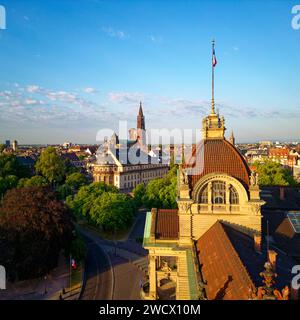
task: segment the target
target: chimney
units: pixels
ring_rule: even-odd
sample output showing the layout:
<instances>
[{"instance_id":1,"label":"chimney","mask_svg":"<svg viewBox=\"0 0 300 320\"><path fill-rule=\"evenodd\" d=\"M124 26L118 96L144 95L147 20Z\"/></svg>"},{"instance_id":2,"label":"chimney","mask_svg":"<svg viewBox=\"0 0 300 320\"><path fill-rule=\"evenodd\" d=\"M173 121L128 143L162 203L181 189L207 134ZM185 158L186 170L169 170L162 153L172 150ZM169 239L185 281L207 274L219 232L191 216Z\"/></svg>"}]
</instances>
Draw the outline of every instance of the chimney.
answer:
<instances>
[{"instance_id":1,"label":"chimney","mask_svg":"<svg viewBox=\"0 0 300 320\"><path fill-rule=\"evenodd\" d=\"M256 252L261 253L261 235L259 234L255 234L254 237L254 248Z\"/></svg>"},{"instance_id":2,"label":"chimney","mask_svg":"<svg viewBox=\"0 0 300 320\"><path fill-rule=\"evenodd\" d=\"M280 200L283 201L285 200L285 191L284 187L280 187Z\"/></svg>"},{"instance_id":3,"label":"chimney","mask_svg":"<svg viewBox=\"0 0 300 320\"><path fill-rule=\"evenodd\" d=\"M276 271L276 259L277 253L273 250L268 250L268 259L271 264L274 271Z\"/></svg>"}]
</instances>

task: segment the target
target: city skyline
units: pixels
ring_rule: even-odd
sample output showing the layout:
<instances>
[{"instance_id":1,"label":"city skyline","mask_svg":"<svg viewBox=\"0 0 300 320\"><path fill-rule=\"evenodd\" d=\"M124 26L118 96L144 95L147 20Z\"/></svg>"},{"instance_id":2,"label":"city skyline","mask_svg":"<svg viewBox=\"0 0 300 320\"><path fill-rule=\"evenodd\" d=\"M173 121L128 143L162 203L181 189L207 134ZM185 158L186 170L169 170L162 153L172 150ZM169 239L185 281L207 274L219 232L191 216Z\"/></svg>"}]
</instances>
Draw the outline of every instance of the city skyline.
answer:
<instances>
[{"instance_id":1,"label":"city skyline","mask_svg":"<svg viewBox=\"0 0 300 320\"><path fill-rule=\"evenodd\" d=\"M124 1L120 2L98 1L61 1L55 5L46 1L42 3L31 0L25 4L18 1L1 1L6 10L7 28L0 31L0 65L3 76L0 81L0 136L2 140L18 140L20 144L73 142L80 143L96 143L96 132L103 128L110 128L117 131L118 120L127 120L129 128L134 126L134 117L142 100L148 128L158 128L201 129L201 119L210 110L211 88L211 39L215 38L218 64L215 71L215 93L216 107L226 118L227 138L233 128L238 143L265 140L281 140L294 141L299 139L298 126L300 115L300 105L297 99L299 61L293 58L300 49L300 30L294 30L291 25L293 1L266 2L252 1L237 2L179 1L174 5L169 1Z\"/></svg>"}]
</instances>

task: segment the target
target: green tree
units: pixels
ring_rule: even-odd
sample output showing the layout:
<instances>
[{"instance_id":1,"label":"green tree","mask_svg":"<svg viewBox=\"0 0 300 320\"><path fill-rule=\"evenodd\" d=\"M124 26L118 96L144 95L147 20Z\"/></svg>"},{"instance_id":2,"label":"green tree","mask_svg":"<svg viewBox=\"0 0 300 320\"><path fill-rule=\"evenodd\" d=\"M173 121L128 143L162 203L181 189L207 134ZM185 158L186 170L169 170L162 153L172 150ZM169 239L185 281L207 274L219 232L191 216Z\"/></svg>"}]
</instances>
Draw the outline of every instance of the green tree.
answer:
<instances>
[{"instance_id":1,"label":"green tree","mask_svg":"<svg viewBox=\"0 0 300 320\"><path fill-rule=\"evenodd\" d=\"M78 189L82 186L86 185L88 181L87 180L86 176L84 174L77 172L76 172L67 176L65 183L72 188L76 190L77 189Z\"/></svg>"},{"instance_id":2,"label":"green tree","mask_svg":"<svg viewBox=\"0 0 300 320\"><path fill-rule=\"evenodd\" d=\"M5 149L6 148L5 144L0 144L0 153L2 153Z\"/></svg>"},{"instance_id":3,"label":"green tree","mask_svg":"<svg viewBox=\"0 0 300 320\"><path fill-rule=\"evenodd\" d=\"M259 179L259 185L264 186L291 186L295 184L295 181L293 177L292 173L289 169L285 168L280 164L272 161L268 161L264 163L255 162L253 166L256 166Z\"/></svg>"},{"instance_id":4,"label":"green tree","mask_svg":"<svg viewBox=\"0 0 300 320\"><path fill-rule=\"evenodd\" d=\"M75 260L76 261L80 261L84 259L86 255L87 251L87 248L85 243L81 236L77 234L75 238L71 243L70 247L66 253L66 256L70 256L71 255Z\"/></svg>"},{"instance_id":5,"label":"green tree","mask_svg":"<svg viewBox=\"0 0 300 320\"><path fill-rule=\"evenodd\" d=\"M57 153L55 148L53 147L47 147L41 154L36 164L36 171L44 176L50 183L57 182L59 183L63 181L65 177L66 171L65 163L64 162Z\"/></svg>"},{"instance_id":6,"label":"green tree","mask_svg":"<svg viewBox=\"0 0 300 320\"><path fill-rule=\"evenodd\" d=\"M118 193L105 192L98 198L94 202L90 212L91 221L98 226L100 226L103 230L108 231L120 230L124 229L129 226L132 221L135 212L135 208L133 200L128 196L124 194Z\"/></svg>"},{"instance_id":7,"label":"green tree","mask_svg":"<svg viewBox=\"0 0 300 320\"><path fill-rule=\"evenodd\" d=\"M103 230L110 231L118 230L126 228L132 220L136 207L134 199L133 199L126 195L120 194L118 189L116 187L107 185L102 182L97 182L80 188L77 194L73 197L71 196L67 197L66 201L67 205L71 208L77 217L83 217L91 224L102 228Z\"/></svg>"},{"instance_id":8,"label":"green tree","mask_svg":"<svg viewBox=\"0 0 300 320\"><path fill-rule=\"evenodd\" d=\"M117 193L119 192L117 188L113 186L109 186L102 182L96 182L86 186L81 187L78 192L74 197L67 197L66 201L68 205L73 211L77 216L85 216L89 221L90 217L90 211L96 199L101 196L104 192L108 192Z\"/></svg>"},{"instance_id":9,"label":"green tree","mask_svg":"<svg viewBox=\"0 0 300 320\"><path fill-rule=\"evenodd\" d=\"M46 178L37 175L30 178L23 178L19 180L18 184L18 188L21 188L35 186L47 186L49 183Z\"/></svg>"},{"instance_id":10,"label":"green tree","mask_svg":"<svg viewBox=\"0 0 300 320\"><path fill-rule=\"evenodd\" d=\"M58 256L62 249L69 249L73 238L73 232L74 228L69 211L62 202L58 201L54 192L47 188L43 187L30 187L22 189L17 189L9 190L5 195L0 210L0 264L6 267L10 280L21 280L45 275L52 269L57 266Z\"/></svg>"},{"instance_id":11,"label":"green tree","mask_svg":"<svg viewBox=\"0 0 300 320\"><path fill-rule=\"evenodd\" d=\"M133 189L134 199L137 207L141 207L143 203L143 198L146 192L146 188L144 184L142 183L143 184L139 184Z\"/></svg>"},{"instance_id":12,"label":"green tree","mask_svg":"<svg viewBox=\"0 0 300 320\"><path fill-rule=\"evenodd\" d=\"M159 208L177 208L176 196L177 192L177 169L178 169L176 165L174 165L169 172L165 178L159 179L155 179L149 182L146 188L146 191L142 199L142 201L147 208L150 209L154 207Z\"/></svg>"},{"instance_id":13,"label":"green tree","mask_svg":"<svg viewBox=\"0 0 300 320\"><path fill-rule=\"evenodd\" d=\"M7 175L9 176L1 177L0 178L0 197L1 199L8 190L16 187L18 183L18 177L14 175Z\"/></svg>"},{"instance_id":14,"label":"green tree","mask_svg":"<svg viewBox=\"0 0 300 320\"><path fill-rule=\"evenodd\" d=\"M4 177L10 175L14 175L18 177L19 178L28 177L29 175L27 168L19 164L19 163L16 156L15 155L1 154L0 155L0 177Z\"/></svg>"},{"instance_id":15,"label":"green tree","mask_svg":"<svg viewBox=\"0 0 300 320\"><path fill-rule=\"evenodd\" d=\"M64 200L69 196L71 196L74 192L73 193L73 188L71 188L68 184L64 184L59 186L58 185L57 190L58 197L60 200Z\"/></svg>"}]
</instances>

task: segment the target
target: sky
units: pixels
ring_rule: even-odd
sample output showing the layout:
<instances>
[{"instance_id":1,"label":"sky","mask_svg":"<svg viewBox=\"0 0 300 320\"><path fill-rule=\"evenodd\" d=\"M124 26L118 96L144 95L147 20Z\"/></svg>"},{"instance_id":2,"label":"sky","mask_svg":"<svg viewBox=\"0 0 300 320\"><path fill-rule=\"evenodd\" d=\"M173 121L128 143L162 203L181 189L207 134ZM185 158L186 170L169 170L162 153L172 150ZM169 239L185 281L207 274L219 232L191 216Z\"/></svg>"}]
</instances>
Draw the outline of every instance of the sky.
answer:
<instances>
[{"instance_id":1,"label":"sky","mask_svg":"<svg viewBox=\"0 0 300 320\"><path fill-rule=\"evenodd\" d=\"M216 106L225 118L228 137L233 129L238 143L265 140L300 140L300 72L300 29L292 29L292 8L300 2L287 0L218 0L203 1L189 0L25 0L0 0L6 11L6 29L0 30L0 141L17 139L20 144L37 143L61 143L68 141L75 143L95 143L98 130L108 128L118 131L119 120L127 120L129 128L135 126L139 103L143 102L147 128L190 129L200 130L203 116L209 113L211 94L211 42L214 38L216 42L215 94Z\"/></svg>"}]
</instances>

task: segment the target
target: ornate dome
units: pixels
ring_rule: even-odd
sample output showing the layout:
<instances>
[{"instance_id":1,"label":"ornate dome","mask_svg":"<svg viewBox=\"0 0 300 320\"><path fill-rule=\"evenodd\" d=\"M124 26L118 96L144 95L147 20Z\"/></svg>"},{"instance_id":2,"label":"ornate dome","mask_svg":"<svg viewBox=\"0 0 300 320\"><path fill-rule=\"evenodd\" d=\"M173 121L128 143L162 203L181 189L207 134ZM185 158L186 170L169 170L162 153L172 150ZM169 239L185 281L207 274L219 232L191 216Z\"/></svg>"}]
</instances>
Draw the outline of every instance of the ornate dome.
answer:
<instances>
[{"instance_id":1,"label":"ornate dome","mask_svg":"<svg viewBox=\"0 0 300 320\"><path fill-rule=\"evenodd\" d=\"M224 173L237 179L248 189L250 172L248 165L242 156L232 144L225 139L206 139L201 141L193 151L190 158L185 166L186 168L193 169L189 176L189 182L191 187L194 188L195 184L203 177L208 174L215 173Z\"/></svg>"}]
</instances>

